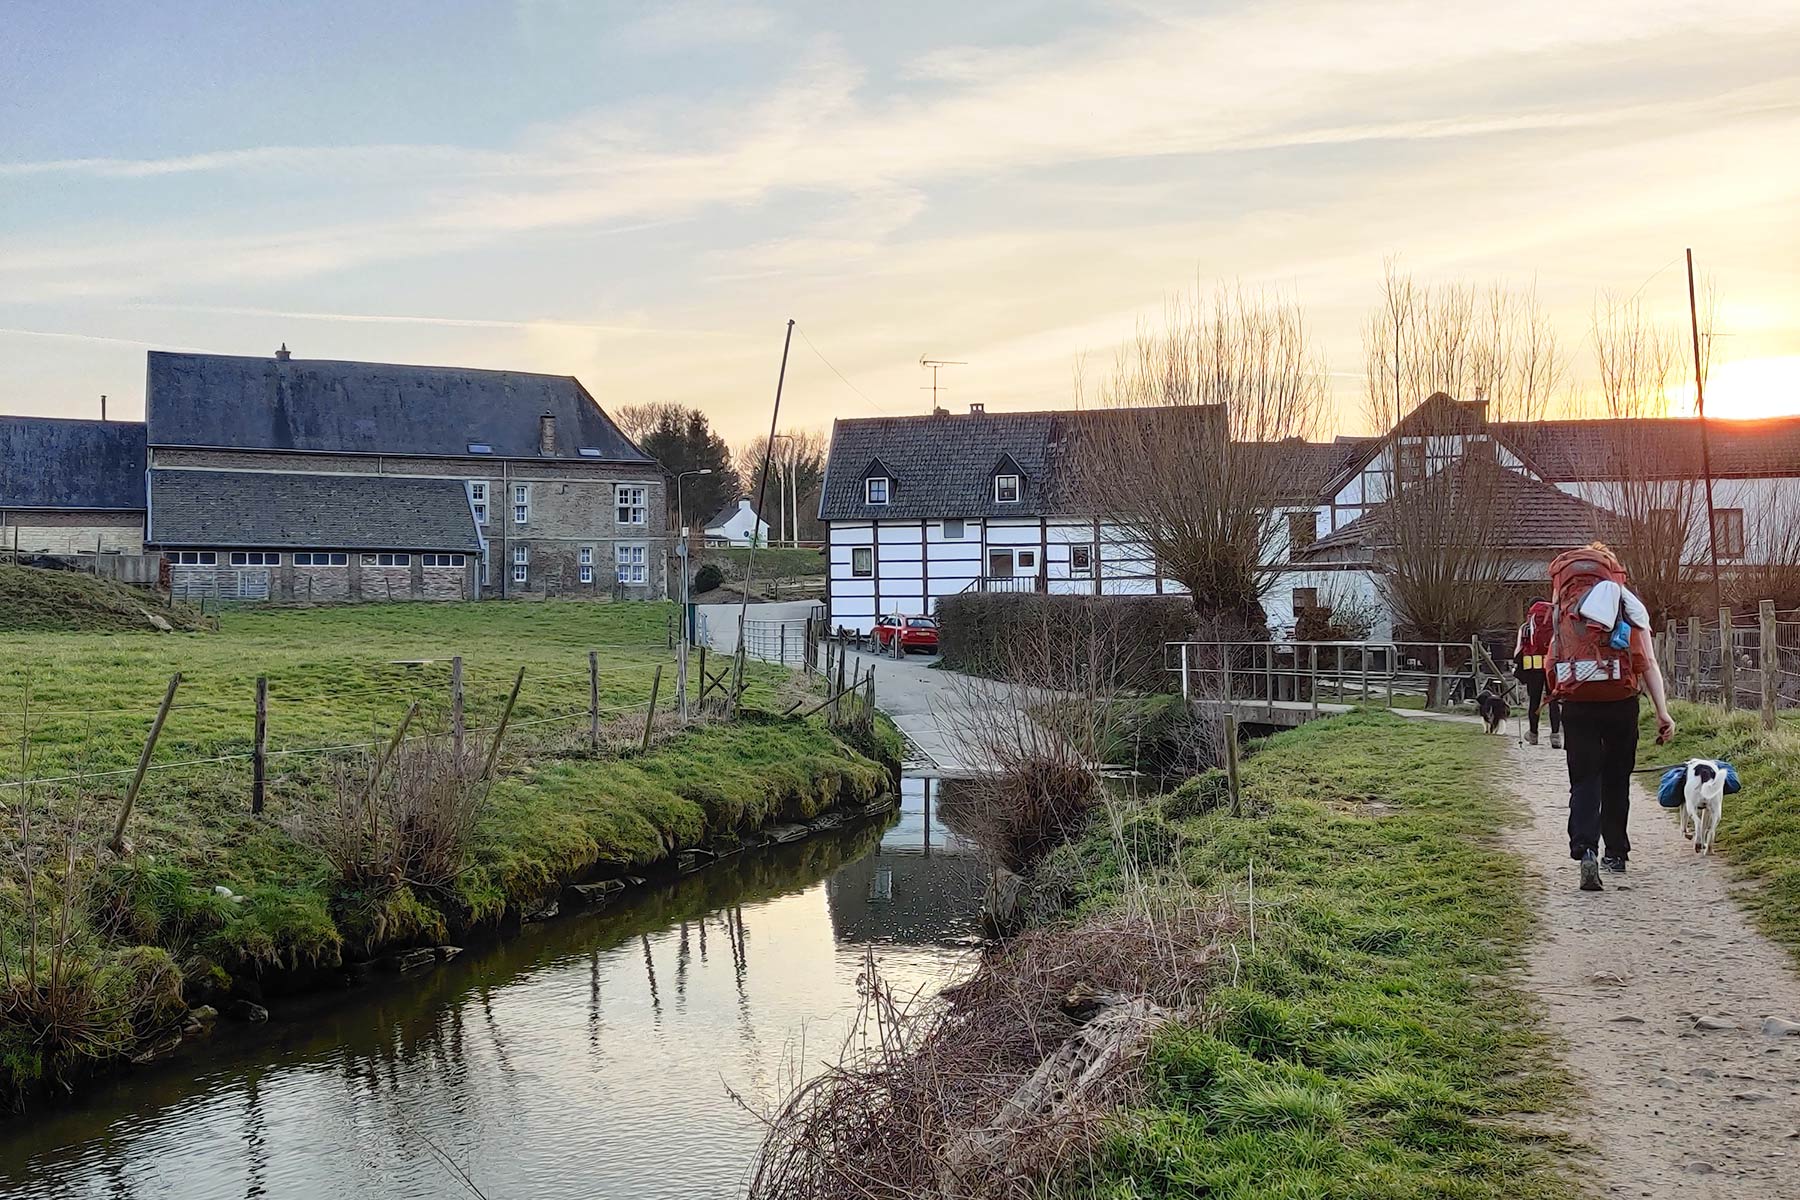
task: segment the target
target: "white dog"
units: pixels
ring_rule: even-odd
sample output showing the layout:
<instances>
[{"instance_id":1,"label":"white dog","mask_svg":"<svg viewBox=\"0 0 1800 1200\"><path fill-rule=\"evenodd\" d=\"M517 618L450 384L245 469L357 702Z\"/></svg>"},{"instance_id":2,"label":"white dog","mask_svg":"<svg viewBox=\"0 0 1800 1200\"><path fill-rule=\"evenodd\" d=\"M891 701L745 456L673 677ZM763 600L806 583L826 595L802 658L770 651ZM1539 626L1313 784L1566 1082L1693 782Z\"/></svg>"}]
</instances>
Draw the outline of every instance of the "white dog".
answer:
<instances>
[{"instance_id":1,"label":"white dog","mask_svg":"<svg viewBox=\"0 0 1800 1200\"><path fill-rule=\"evenodd\" d=\"M1725 781L1724 769L1716 760L1690 759L1686 765L1681 822L1684 836L1693 841L1695 853L1710 854L1714 836L1721 818Z\"/></svg>"}]
</instances>

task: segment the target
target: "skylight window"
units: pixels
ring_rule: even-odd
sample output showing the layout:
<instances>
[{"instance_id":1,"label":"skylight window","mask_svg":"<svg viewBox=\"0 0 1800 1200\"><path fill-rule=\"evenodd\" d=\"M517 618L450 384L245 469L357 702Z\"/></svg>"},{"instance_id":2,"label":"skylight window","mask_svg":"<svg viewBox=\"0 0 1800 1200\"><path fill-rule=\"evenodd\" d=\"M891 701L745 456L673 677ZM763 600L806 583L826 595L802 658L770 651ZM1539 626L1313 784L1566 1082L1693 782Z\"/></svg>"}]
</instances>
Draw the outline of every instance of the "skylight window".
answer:
<instances>
[{"instance_id":1,"label":"skylight window","mask_svg":"<svg viewBox=\"0 0 1800 1200\"><path fill-rule=\"evenodd\" d=\"M468 452L471 454L492 454L493 450L491 445L486 443L472 442L468 444Z\"/></svg>"},{"instance_id":2,"label":"skylight window","mask_svg":"<svg viewBox=\"0 0 1800 1200\"><path fill-rule=\"evenodd\" d=\"M598 458L602 457L602 453L598 448L588 447L578 447L578 454L583 457L594 458Z\"/></svg>"}]
</instances>

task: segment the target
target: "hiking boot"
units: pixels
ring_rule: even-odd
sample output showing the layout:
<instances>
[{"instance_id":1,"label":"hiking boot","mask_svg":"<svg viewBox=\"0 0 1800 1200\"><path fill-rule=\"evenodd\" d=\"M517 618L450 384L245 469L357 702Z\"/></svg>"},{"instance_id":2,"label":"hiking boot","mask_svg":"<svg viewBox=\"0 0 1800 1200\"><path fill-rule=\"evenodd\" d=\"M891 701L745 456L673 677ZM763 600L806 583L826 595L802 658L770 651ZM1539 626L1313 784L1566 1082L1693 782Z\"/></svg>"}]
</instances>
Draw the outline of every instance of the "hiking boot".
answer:
<instances>
[{"instance_id":1,"label":"hiking boot","mask_svg":"<svg viewBox=\"0 0 1800 1200\"><path fill-rule=\"evenodd\" d=\"M1563 749L1563 738L1560 731L1556 731L1551 733L1550 742L1551 749Z\"/></svg>"},{"instance_id":2,"label":"hiking boot","mask_svg":"<svg viewBox=\"0 0 1800 1200\"><path fill-rule=\"evenodd\" d=\"M1580 861L1580 891L1600 891L1604 888L1601 882L1599 862L1594 850L1587 850Z\"/></svg>"},{"instance_id":3,"label":"hiking boot","mask_svg":"<svg viewBox=\"0 0 1800 1200\"><path fill-rule=\"evenodd\" d=\"M1527 732L1526 739L1527 743L1531 745L1537 745L1539 740L1537 731L1532 730Z\"/></svg>"},{"instance_id":4,"label":"hiking boot","mask_svg":"<svg viewBox=\"0 0 1800 1200\"><path fill-rule=\"evenodd\" d=\"M1601 867L1607 871L1617 874L1624 874L1627 869L1627 860L1622 857L1615 857L1607 856L1600 860Z\"/></svg>"}]
</instances>

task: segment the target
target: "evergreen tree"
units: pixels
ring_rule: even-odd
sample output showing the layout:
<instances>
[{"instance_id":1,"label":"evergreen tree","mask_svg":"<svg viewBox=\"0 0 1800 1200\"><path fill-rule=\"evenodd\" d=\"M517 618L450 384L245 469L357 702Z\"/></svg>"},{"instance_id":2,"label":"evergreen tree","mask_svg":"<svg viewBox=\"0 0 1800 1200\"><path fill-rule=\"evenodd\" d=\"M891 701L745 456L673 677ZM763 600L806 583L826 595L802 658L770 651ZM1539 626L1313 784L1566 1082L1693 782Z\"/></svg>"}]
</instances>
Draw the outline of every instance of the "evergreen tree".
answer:
<instances>
[{"instance_id":1,"label":"evergreen tree","mask_svg":"<svg viewBox=\"0 0 1800 1200\"><path fill-rule=\"evenodd\" d=\"M672 524L676 515L677 475L710 468L710 475L690 475L680 484L681 516L691 525L696 525L742 494L740 478L734 468L732 452L725 442L711 427L706 415L698 410L670 404L657 414L654 423L639 439L640 447L659 461L668 477L667 497Z\"/></svg>"}]
</instances>

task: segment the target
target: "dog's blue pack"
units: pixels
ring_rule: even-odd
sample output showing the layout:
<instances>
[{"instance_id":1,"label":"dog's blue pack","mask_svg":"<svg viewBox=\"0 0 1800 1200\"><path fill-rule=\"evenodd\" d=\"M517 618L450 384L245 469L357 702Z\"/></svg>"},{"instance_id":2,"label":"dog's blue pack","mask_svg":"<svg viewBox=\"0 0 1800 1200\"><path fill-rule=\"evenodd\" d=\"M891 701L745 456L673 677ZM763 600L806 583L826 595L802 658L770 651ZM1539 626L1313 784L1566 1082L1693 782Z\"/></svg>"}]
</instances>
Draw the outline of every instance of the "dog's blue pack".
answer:
<instances>
[{"instance_id":1,"label":"dog's blue pack","mask_svg":"<svg viewBox=\"0 0 1800 1200\"><path fill-rule=\"evenodd\" d=\"M1684 787L1687 770L1686 763L1668 769L1661 777L1658 794L1659 805L1665 808L1680 808L1684 802ZM1719 764L1725 774L1724 794L1734 794L1740 790L1741 785L1735 769L1731 764L1720 760Z\"/></svg>"}]
</instances>

